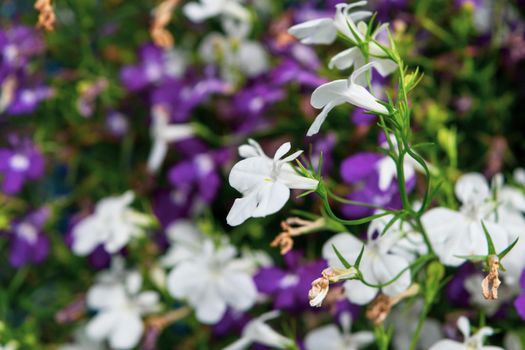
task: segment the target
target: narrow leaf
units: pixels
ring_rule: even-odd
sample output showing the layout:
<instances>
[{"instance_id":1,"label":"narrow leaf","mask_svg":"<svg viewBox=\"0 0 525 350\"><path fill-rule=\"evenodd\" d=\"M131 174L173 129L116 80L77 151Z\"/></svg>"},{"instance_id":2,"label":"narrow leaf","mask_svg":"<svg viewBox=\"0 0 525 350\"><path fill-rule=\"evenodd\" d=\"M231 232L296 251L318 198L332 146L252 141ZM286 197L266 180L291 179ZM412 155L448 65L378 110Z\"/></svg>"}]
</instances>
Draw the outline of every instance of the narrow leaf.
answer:
<instances>
[{"instance_id":1,"label":"narrow leaf","mask_svg":"<svg viewBox=\"0 0 525 350\"><path fill-rule=\"evenodd\" d=\"M482 219L481 224L487 241L488 251L488 255L496 255L496 253L494 245L491 237Z\"/></svg>"},{"instance_id":2,"label":"narrow leaf","mask_svg":"<svg viewBox=\"0 0 525 350\"><path fill-rule=\"evenodd\" d=\"M341 254L333 244L332 243L332 247L338 258L346 269L348 269L352 267L348 262Z\"/></svg>"}]
</instances>

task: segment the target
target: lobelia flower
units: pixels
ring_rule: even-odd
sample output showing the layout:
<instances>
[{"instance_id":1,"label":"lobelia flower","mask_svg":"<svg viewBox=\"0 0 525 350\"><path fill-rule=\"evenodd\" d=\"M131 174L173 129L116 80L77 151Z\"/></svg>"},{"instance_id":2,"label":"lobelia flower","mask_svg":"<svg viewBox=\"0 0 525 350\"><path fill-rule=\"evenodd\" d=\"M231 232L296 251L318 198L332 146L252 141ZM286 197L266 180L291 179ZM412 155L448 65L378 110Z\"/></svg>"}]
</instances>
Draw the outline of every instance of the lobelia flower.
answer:
<instances>
[{"instance_id":1,"label":"lobelia flower","mask_svg":"<svg viewBox=\"0 0 525 350\"><path fill-rule=\"evenodd\" d=\"M348 262L353 263L357 258L364 244L364 248L359 268L364 280L370 284L382 284L397 278L395 282L381 288L369 287L359 280L348 280L344 282L345 293L348 299L353 303L361 305L366 304L373 300L380 289L388 296L394 296L404 291L410 286L411 280L408 261L405 257L393 253L392 248L399 238L389 234L388 232L382 236L374 237L376 232L368 230L368 241L364 243L349 233L341 233L336 235L331 238L324 244L322 253L324 258L328 261L329 266L335 268L344 268L334 251L332 246L335 246L341 254Z\"/></svg>"},{"instance_id":2,"label":"lobelia flower","mask_svg":"<svg viewBox=\"0 0 525 350\"><path fill-rule=\"evenodd\" d=\"M188 195L192 196L193 203L191 203L192 208L196 211L200 210L203 205L207 205L214 200L221 185L220 167L228 161L231 157L231 152L227 149L219 149L217 150L208 150L204 152L195 154L187 159L180 162L171 167L168 173L168 177L169 181L174 188L174 192L185 199Z\"/></svg>"},{"instance_id":3,"label":"lobelia flower","mask_svg":"<svg viewBox=\"0 0 525 350\"><path fill-rule=\"evenodd\" d=\"M249 348L252 343L261 344L276 349L286 349L295 345L294 341L278 333L265 323L268 321L276 318L280 315L279 311L272 311L262 315L251 321L244 327L241 338L232 344L222 350L241 350Z\"/></svg>"},{"instance_id":4,"label":"lobelia flower","mask_svg":"<svg viewBox=\"0 0 525 350\"><path fill-rule=\"evenodd\" d=\"M441 207L431 209L422 216L422 223L427 233L433 248L443 264L450 266L458 266L466 260L457 256L484 255L488 254L486 237L482 225L483 221L491 237L497 252L502 252L513 240L512 235L503 224L496 221L494 215L497 205L494 201L486 179L480 173L469 173L460 177L456 183L455 188L456 196L462 204L459 211Z\"/></svg>"},{"instance_id":5,"label":"lobelia flower","mask_svg":"<svg viewBox=\"0 0 525 350\"><path fill-rule=\"evenodd\" d=\"M264 47L259 42L248 40L250 28L249 23L226 20L223 25L226 35L215 32L210 33L202 42L199 48L199 54L202 60L208 64L219 64L222 79L233 84L239 81L239 72L250 78L258 76L269 70L269 62L268 55Z\"/></svg>"},{"instance_id":6,"label":"lobelia flower","mask_svg":"<svg viewBox=\"0 0 525 350\"><path fill-rule=\"evenodd\" d=\"M194 1L187 4L183 7L184 14L193 22L199 23L211 17L220 16L230 17L242 21L250 21L250 12L240 4L244 0L201 0L199 1Z\"/></svg>"},{"instance_id":7,"label":"lobelia flower","mask_svg":"<svg viewBox=\"0 0 525 350\"><path fill-rule=\"evenodd\" d=\"M283 256L288 268L282 269L278 267L270 266L260 269L254 277L255 283L259 292L272 297L274 308L282 310L301 310L308 306L308 292L310 288L311 281L318 277L319 272L327 267L325 262L321 260L309 262L303 262L303 257L301 253L296 251L292 251Z\"/></svg>"},{"instance_id":8,"label":"lobelia flower","mask_svg":"<svg viewBox=\"0 0 525 350\"><path fill-rule=\"evenodd\" d=\"M153 140L153 145L149 157L148 156L147 168L149 172L154 173L158 171L163 162L168 150L168 143L191 137L194 132L192 126L188 124L170 124L169 116L166 108L162 105L154 105L152 109L152 115L151 136Z\"/></svg>"},{"instance_id":9,"label":"lobelia flower","mask_svg":"<svg viewBox=\"0 0 525 350\"><path fill-rule=\"evenodd\" d=\"M54 94L54 90L46 86L40 85L34 86L23 86L17 89L12 98L9 105L6 109L6 113L13 115L28 114L33 113L41 102L53 96ZM0 111L2 109L0 106Z\"/></svg>"},{"instance_id":10,"label":"lobelia flower","mask_svg":"<svg viewBox=\"0 0 525 350\"><path fill-rule=\"evenodd\" d=\"M504 350L503 348L494 346L484 346L483 343L484 338L493 334L493 329L489 327L484 327L478 330L475 334L471 335L470 328L470 322L466 317L462 316L457 320L457 325L464 337L463 343L447 339L439 341L430 347L429 350L469 350L473 349L480 350Z\"/></svg>"},{"instance_id":11,"label":"lobelia flower","mask_svg":"<svg viewBox=\"0 0 525 350\"><path fill-rule=\"evenodd\" d=\"M197 319L204 324L214 324L220 321L229 306L236 311L244 311L250 308L256 302L257 294L255 285L249 273L244 269L245 265L240 259L236 258L237 252L233 246L224 241L218 246L210 239L205 239L200 249L189 258L178 262L168 275L167 284L169 293L176 298L186 299L195 310Z\"/></svg>"},{"instance_id":12,"label":"lobelia flower","mask_svg":"<svg viewBox=\"0 0 525 350\"><path fill-rule=\"evenodd\" d=\"M50 245L49 239L43 231L43 227L50 215L49 208L42 208L28 214L21 220L17 220L12 223L10 230L6 233L9 235L11 243L10 248L9 262L14 268L19 268L31 263L40 263L46 258L49 253Z\"/></svg>"},{"instance_id":13,"label":"lobelia flower","mask_svg":"<svg viewBox=\"0 0 525 350\"><path fill-rule=\"evenodd\" d=\"M187 62L186 55L181 51L174 49L166 50L152 44L147 44L141 47L139 54L139 62L135 65L125 66L120 73L120 79L129 91L137 91L153 84L159 83L168 78L178 78L182 76L186 69Z\"/></svg>"},{"instance_id":14,"label":"lobelia flower","mask_svg":"<svg viewBox=\"0 0 525 350\"><path fill-rule=\"evenodd\" d=\"M101 274L96 284L87 291L87 307L98 311L95 317L89 321L86 327L86 334L92 341L102 341L108 339L111 349L132 349L137 345L144 331L142 316L159 310L159 295L153 291L147 291L141 292L142 276L137 271L123 271L118 269Z\"/></svg>"},{"instance_id":15,"label":"lobelia flower","mask_svg":"<svg viewBox=\"0 0 525 350\"><path fill-rule=\"evenodd\" d=\"M342 331L334 324L327 325L313 330L308 333L305 338L305 350L316 350L320 349L327 350L356 350L367 347L369 345L374 342L374 336L372 332L366 331L362 331L354 333L350 333L352 323L352 319L350 313L346 312L341 314L340 319L341 327Z\"/></svg>"},{"instance_id":16,"label":"lobelia flower","mask_svg":"<svg viewBox=\"0 0 525 350\"><path fill-rule=\"evenodd\" d=\"M203 246L205 238L204 234L198 229L194 223L186 219L182 219L172 222L166 229L166 235L171 246L161 260L162 265L166 267L174 267L179 263L186 260L191 259L194 255L202 253Z\"/></svg>"},{"instance_id":17,"label":"lobelia flower","mask_svg":"<svg viewBox=\"0 0 525 350\"><path fill-rule=\"evenodd\" d=\"M330 44L335 41L338 33L339 33L352 42L355 46L345 50L334 56L329 63L329 68L347 69L353 66L357 70L368 62L374 62L378 71L383 76L389 75L396 69L397 65L393 61L386 57L382 49L373 41L368 43L368 61L364 56L361 48L367 41L366 37L368 30L367 24L361 20L370 16L372 12L366 11L349 12L356 7L367 5L365 0L351 4L336 4L336 14L333 20L329 18L316 19L300 24L294 26L289 29L289 33L295 36L305 44ZM387 24L378 27L371 35L371 40L378 40L386 37Z\"/></svg>"},{"instance_id":18,"label":"lobelia flower","mask_svg":"<svg viewBox=\"0 0 525 350\"><path fill-rule=\"evenodd\" d=\"M366 5L367 1L361 1L350 4L345 4L341 3L336 5L336 14L334 18L319 18L295 25L289 28L288 32L300 40L304 44L330 44L334 42L337 37L338 31L350 38L353 38L353 35L348 28L349 24L355 27L355 22L369 17L372 13L369 11L356 11L350 14L350 10Z\"/></svg>"},{"instance_id":19,"label":"lobelia flower","mask_svg":"<svg viewBox=\"0 0 525 350\"><path fill-rule=\"evenodd\" d=\"M134 194L131 190L119 196L108 197L99 201L96 206L94 213L80 221L73 229L73 252L78 255L84 256L94 251L98 246L102 245L107 252L112 254L117 252L129 243L132 239L143 235L143 231L142 227L147 225L151 222L149 216L138 212L129 207L134 199Z\"/></svg>"},{"instance_id":20,"label":"lobelia flower","mask_svg":"<svg viewBox=\"0 0 525 350\"><path fill-rule=\"evenodd\" d=\"M313 93L311 97L311 106L323 110L317 116L307 132L307 136L311 136L318 133L329 112L335 107L345 103L349 103L377 114L389 114L388 109L383 105L363 86L359 84L358 80L365 73L370 71L372 67L376 67L377 62L371 62L355 70L351 75L349 79L342 79L333 81L319 86Z\"/></svg>"},{"instance_id":21,"label":"lobelia flower","mask_svg":"<svg viewBox=\"0 0 525 350\"><path fill-rule=\"evenodd\" d=\"M521 273L521 277L519 281L519 284L522 290L522 293L516 298L514 302L514 306L518 314L521 318L521 319L525 320L525 270Z\"/></svg>"},{"instance_id":22,"label":"lobelia flower","mask_svg":"<svg viewBox=\"0 0 525 350\"><path fill-rule=\"evenodd\" d=\"M44 172L44 157L35 145L27 138L21 139L13 135L9 138L10 148L0 148L0 173L2 176L2 191L10 195L18 193L22 188L25 182L29 180L36 180L43 176Z\"/></svg>"},{"instance_id":23,"label":"lobelia flower","mask_svg":"<svg viewBox=\"0 0 525 350\"><path fill-rule=\"evenodd\" d=\"M303 151L298 151L284 158L285 154L291 150L290 142L285 143L279 147L272 159L265 155L258 143L253 140L249 140L249 145L239 146L239 154L246 159L239 161L232 169L229 176L229 182L231 186L243 194L243 198L236 199L227 217L228 224L232 226L238 226L250 217L263 217L277 212L285 205L289 198L291 189L313 190L317 189L318 181L299 175L289 163L298 157Z\"/></svg>"}]
</instances>

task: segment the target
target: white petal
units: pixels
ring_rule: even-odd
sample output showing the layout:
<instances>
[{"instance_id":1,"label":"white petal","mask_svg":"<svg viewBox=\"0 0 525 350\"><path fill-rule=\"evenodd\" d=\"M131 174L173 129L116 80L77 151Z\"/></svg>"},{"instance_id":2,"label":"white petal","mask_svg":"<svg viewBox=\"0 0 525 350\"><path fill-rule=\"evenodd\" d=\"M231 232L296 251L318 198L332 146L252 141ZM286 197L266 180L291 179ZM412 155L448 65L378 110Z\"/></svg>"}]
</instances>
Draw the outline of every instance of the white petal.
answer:
<instances>
[{"instance_id":1,"label":"white petal","mask_svg":"<svg viewBox=\"0 0 525 350\"><path fill-rule=\"evenodd\" d=\"M304 343L306 350L317 350L321 349L326 350L337 350L341 349L344 343L339 330L335 325L328 325L313 330L306 335Z\"/></svg>"},{"instance_id":2,"label":"white petal","mask_svg":"<svg viewBox=\"0 0 525 350\"><path fill-rule=\"evenodd\" d=\"M359 305L363 305L367 304L372 301L377 294L378 289L371 287L367 286L358 280L349 280L344 283L345 295L347 296L348 300L354 303Z\"/></svg>"},{"instance_id":3,"label":"white petal","mask_svg":"<svg viewBox=\"0 0 525 350\"><path fill-rule=\"evenodd\" d=\"M376 262L373 266L374 273L379 283L385 283L395 278L403 269L408 268L409 264L404 258L390 254L382 255L380 259L376 259ZM396 281L382 288L383 291L386 295L393 296L406 290L410 286L411 280L410 271L406 270Z\"/></svg>"},{"instance_id":4,"label":"white petal","mask_svg":"<svg viewBox=\"0 0 525 350\"><path fill-rule=\"evenodd\" d=\"M235 164L231 170L229 176L229 184L241 193L245 193L254 189L262 183L264 183L266 179L271 177L271 172L272 162L268 159L261 157L251 157L242 160Z\"/></svg>"},{"instance_id":5,"label":"white petal","mask_svg":"<svg viewBox=\"0 0 525 350\"><path fill-rule=\"evenodd\" d=\"M283 183L279 181L271 182L264 183L259 187L258 192L257 199L258 203L256 208L252 215L254 217L264 217L275 213L281 209L285 205L288 200L290 196L290 189L283 184Z\"/></svg>"},{"instance_id":6,"label":"white petal","mask_svg":"<svg viewBox=\"0 0 525 350\"><path fill-rule=\"evenodd\" d=\"M385 77L389 75L394 72L397 68L397 64L393 61L389 59L385 58L378 58L372 57L369 61L376 63L375 66L376 70L378 71L381 76Z\"/></svg>"},{"instance_id":7,"label":"white petal","mask_svg":"<svg viewBox=\"0 0 525 350\"><path fill-rule=\"evenodd\" d=\"M274 162L280 159L291 150L291 146L290 142L285 142L287 143L282 144L277 150L273 158Z\"/></svg>"},{"instance_id":8,"label":"white petal","mask_svg":"<svg viewBox=\"0 0 525 350\"><path fill-rule=\"evenodd\" d=\"M392 182L397 176L397 172L396 165L392 158L388 157L384 157L384 158L377 162L376 167L378 171L379 175L378 186L381 191L386 191L390 186Z\"/></svg>"},{"instance_id":9,"label":"white petal","mask_svg":"<svg viewBox=\"0 0 525 350\"><path fill-rule=\"evenodd\" d=\"M363 246L363 242L358 239L352 235L348 233L340 233L330 238L323 246L322 253L323 258L327 260L330 266L333 267L343 268L344 266L340 261L332 246L335 246L342 256L351 264L353 264L357 258Z\"/></svg>"},{"instance_id":10,"label":"white petal","mask_svg":"<svg viewBox=\"0 0 525 350\"><path fill-rule=\"evenodd\" d=\"M247 274L242 273L226 269L222 277L218 281L219 292L223 300L231 307L236 310L244 311L250 308L255 302L257 298L257 290L251 277Z\"/></svg>"},{"instance_id":11,"label":"white petal","mask_svg":"<svg viewBox=\"0 0 525 350\"><path fill-rule=\"evenodd\" d=\"M279 175L278 180L285 184L288 188L292 189L315 190L318 185L318 181L314 179L308 178L298 174L289 164L283 166Z\"/></svg>"},{"instance_id":12,"label":"white petal","mask_svg":"<svg viewBox=\"0 0 525 350\"><path fill-rule=\"evenodd\" d=\"M225 301L221 297L218 292L214 287L206 288L200 296L198 301L194 306L196 310L196 316L199 321L205 324L215 324L220 321L226 311L227 307Z\"/></svg>"},{"instance_id":13,"label":"white petal","mask_svg":"<svg viewBox=\"0 0 525 350\"><path fill-rule=\"evenodd\" d=\"M358 78L377 65L377 62L371 62L354 71L350 77L350 81L349 88L345 94L346 100L350 103L370 111L381 114L388 114L387 108L378 102L376 98L365 88L357 83Z\"/></svg>"},{"instance_id":14,"label":"white petal","mask_svg":"<svg viewBox=\"0 0 525 350\"><path fill-rule=\"evenodd\" d=\"M126 294L124 290L122 285L118 284L112 284L108 285L104 284L97 284L90 288L87 293L86 300L87 304L89 308L98 310L103 309L114 307L116 305L123 305L127 300Z\"/></svg>"},{"instance_id":15,"label":"white petal","mask_svg":"<svg viewBox=\"0 0 525 350\"><path fill-rule=\"evenodd\" d=\"M183 262L177 266L168 274L167 283L168 290L171 295L176 298L186 298L195 293L200 291L206 288L206 277L204 276L202 267L194 262Z\"/></svg>"},{"instance_id":16,"label":"white petal","mask_svg":"<svg viewBox=\"0 0 525 350\"><path fill-rule=\"evenodd\" d=\"M193 135L194 133L193 127L189 124L182 124L176 125L172 124L164 127L161 131L160 135L164 141L172 142L187 138Z\"/></svg>"},{"instance_id":17,"label":"white petal","mask_svg":"<svg viewBox=\"0 0 525 350\"><path fill-rule=\"evenodd\" d=\"M77 255L84 256L90 254L97 246L103 242L103 238L100 234L103 230L99 221L95 217L91 216L84 219L75 226L73 230L73 252Z\"/></svg>"},{"instance_id":18,"label":"white petal","mask_svg":"<svg viewBox=\"0 0 525 350\"><path fill-rule=\"evenodd\" d=\"M112 349L133 349L139 342L144 330L144 326L141 318L136 313L130 312L123 312L118 316L118 321L109 337L109 343Z\"/></svg>"},{"instance_id":19,"label":"white petal","mask_svg":"<svg viewBox=\"0 0 525 350\"><path fill-rule=\"evenodd\" d=\"M336 100L334 100L327 103L321 112L316 117L314 121L310 127L307 132L307 136L312 136L318 133L322 124L323 124L329 112L335 107L340 104L344 103L344 100L340 99Z\"/></svg>"},{"instance_id":20,"label":"white petal","mask_svg":"<svg viewBox=\"0 0 525 350\"><path fill-rule=\"evenodd\" d=\"M192 2L187 4L183 7L183 11L186 16L192 21L198 23L208 18L220 14L220 6L212 6L211 7L212 3L207 1L205 6L195 2ZM219 5L219 2L216 3Z\"/></svg>"},{"instance_id":21,"label":"white petal","mask_svg":"<svg viewBox=\"0 0 525 350\"><path fill-rule=\"evenodd\" d=\"M370 344L374 341L375 338L373 333L368 331L361 331L355 333L351 335L351 340L354 345L354 342L358 349L359 348L364 347Z\"/></svg>"},{"instance_id":22,"label":"white petal","mask_svg":"<svg viewBox=\"0 0 525 350\"><path fill-rule=\"evenodd\" d=\"M293 26L288 29L288 33L294 36L298 39L304 44L330 44L335 41L337 34L336 29L334 25L333 20L329 18L322 18L309 21L299 24Z\"/></svg>"},{"instance_id":23,"label":"white petal","mask_svg":"<svg viewBox=\"0 0 525 350\"><path fill-rule=\"evenodd\" d=\"M490 194L490 190L487 181L484 176L478 173L469 173L460 177L457 181L455 185L455 193L459 200L463 203L471 202L472 201L476 202L480 202L486 199Z\"/></svg>"},{"instance_id":24,"label":"white petal","mask_svg":"<svg viewBox=\"0 0 525 350\"><path fill-rule=\"evenodd\" d=\"M257 206L257 201L256 192L254 191L253 193L241 198L236 199L233 204L226 218L228 225L232 226L236 226L241 224L249 218L251 217Z\"/></svg>"},{"instance_id":25,"label":"white petal","mask_svg":"<svg viewBox=\"0 0 525 350\"><path fill-rule=\"evenodd\" d=\"M243 23L247 23L248 22L250 18L250 14L248 10L241 5L236 1L227 1L222 10L223 13L239 20L243 22Z\"/></svg>"},{"instance_id":26,"label":"white petal","mask_svg":"<svg viewBox=\"0 0 525 350\"><path fill-rule=\"evenodd\" d=\"M353 66L359 67L364 61L360 50L356 47L352 47L341 52L334 56L329 62L329 68L332 69L335 67L341 70L349 68Z\"/></svg>"},{"instance_id":27,"label":"white petal","mask_svg":"<svg viewBox=\"0 0 525 350\"><path fill-rule=\"evenodd\" d=\"M349 88L348 82L346 79L342 79L326 83L316 88L312 94L311 99L311 105L315 108L322 108L329 103L333 101L341 98Z\"/></svg>"},{"instance_id":28,"label":"white petal","mask_svg":"<svg viewBox=\"0 0 525 350\"><path fill-rule=\"evenodd\" d=\"M118 313L111 311L106 312L101 312L97 314L94 318L90 320L86 327L86 333L89 338L96 341L100 341L106 338L113 332L113 328L115 324L118 319Z\"/></svg>"},{"instance_id":29,"label":"white petal","mask_svg":"<svg viewBox=\"0 0 525 350\"><path fill-rule=\"evenodd\" d=\"M464 344L454 341L446 339L440 341L432 346L429 350L466 350L466 348Z\"/></svg>"},{"instance_id":30,"label":"white petal","mask_svg":"<svg viewBox=\"0 0 525 350\"><path fill-rule=\"evenodd\" d=\"M240 338L240 339L231 344L223 349L224 350L243 350L249 347L249 345L253 342L249 339L245 338Z\"/></svg>"},{"instance_id":31,"label":"white petal","mask_svg":"<svg viewBox=\"0 0 525 350\"><path fill-rule=\"evenodd\" d=\"M151 149L147 163L147 168L149 172L154 173L158 171L162 164L164 160L167 153L168 147L166 141L162 140L155 140Z\"/></svg>"}]
</instances>

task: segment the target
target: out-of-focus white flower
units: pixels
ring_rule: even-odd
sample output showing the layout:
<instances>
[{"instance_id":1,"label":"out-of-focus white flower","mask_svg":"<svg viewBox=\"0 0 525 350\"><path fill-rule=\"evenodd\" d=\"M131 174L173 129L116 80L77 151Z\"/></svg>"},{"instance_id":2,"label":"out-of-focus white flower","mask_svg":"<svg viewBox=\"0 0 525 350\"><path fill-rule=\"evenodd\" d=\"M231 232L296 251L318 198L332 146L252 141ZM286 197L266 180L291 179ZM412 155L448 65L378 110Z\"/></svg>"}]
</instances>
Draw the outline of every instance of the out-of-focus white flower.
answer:
<instances>
[{"instance_id":1,"label":"out-of-focus white flower","mask_svg":"<svg viewBox=\"0 0 525 350\"><path fill-rule=\"evenodd\" d=\"M235 82L239 72L249 77L254 77L266 72L269 68L269 61L267 52L260 43L248 39L250 28L249 24L245 22L237 22L225 20L223 23L226 35L215 32L209 34L202 42L199 48L199 55L204 62L211 64L218 64L221 68L221 77L228 82Z\"/></svg>"},{"instance_id":2,"label":"out-of-focus white flower","mask_svg":"<svg viewBox=\"0 0 525 350\"><path fill-rule=\"evenodd\" d=\"M265 323L277 317L280 315L279 311L273 311L264 314L251 321L244 327L241 338L232 344L222 350L241 350L246 349L253 343L265 345L274 349L285 349L293 346L294 341L278 333Z\"/></svg>"},{"instance_id":3,"label":"out-of-focus white flower","mask_svg":"<svg viewBox=\"0 0 525 350\"><path fill-rule=\"evenodd\" d=\"M152 109L151 137L153 141L151 152L150 152L147 164L147 168L149 172L154 173L158 171L162 164L166 156L168 149L168 143L173 142L191 137L194 133L193 127L189 124L170 124L170 118L167 109L161 105L155 105Z\"/></svg>"},{"instance_id":4,"label":"out-of-focus white flower","mask_svg":"<svg viewBox=\"0 0 525 350\"><path fill-rule=\"evenodd\" d=\"M180 262L189 259L202 252L205 237L195 224L188 220L177 220L168 226L166 230L166 234L171 246L165 255L162 259L162 264L167 267L173 267Z\"/></svg>"},{"instance_id":5,"label":"out-of-focus white flower","mask_svg":"<svg viewBox=\"0 0 525 350\"><path fill-rule=\"evenodd\" d=\"M514 170L513 175L514 181L518 184L522 186L525 186L525 169L523 168L518 168Z\"/></svg>"},{"instance_id":6,"label":"out-of-focus white flower","mask_svg":"<svg viewBox=\"0 0 525 350\"><path fill-rule=\"evenodd\" d=\"M243 198L236 199L227 217L228 225L235 226L240 224L250 217L264 217L280 210L289 199L291 189L313 190L317 189L318 181L299 175L289 163L298 157L303 151L298 151L288 156L284 157L290 150L292 145L288 142L279 147L272 159L261 153L260 146L254 146L255 141L251 141L251 148L241 148L241 153L252 155L236 163L229 174L229 184L243 194Z\"/></svg>"},{"instance_id":7,"label":"out-of-focus white flower","mask_svg":"<svg viewBox=\"0 0 525 350\"><path fill-rule=\"evenodd\" d=\"M484 346L483 343L484 338L493 334L493 329L489 327L484 327L478 330L475 334L471 335L470 330L470 321L465 317L463 316L458 319L457 325L464 337L464 341L462 343L453 340L445 339L438 342L432 346L429 350L470 350L474 349L479 350L504 350L503 348L494 346Z\"/></svg>"},{"instance_id":8,"label":"out-of-focus white flower","mask_svg":"<svg viewBox=\"0 0 525 350\"><path fill-rule=\"evenodd\" d=\"M386 191L397 178L397 171L396 164L392 158L387 155L377 162L377 169L379 177L378 182L378 186L381 191ZM403 171L405 179L407 182L414 178L416 170L423 171L421 166L414 158L407 154L403 157ZM397 141L393 135L389 135L390 141L392 144L397 155L398 152L397 147ZM389 146L388 141L385 140L381 145L382 148L388 150Z\"/></svg>"},{"instance_id":9,"label":"out-of-focus white flower","mask_svg":"<svg viewBox=\"0 0 525 350\"><path fill-rule=\"evenodd\" d=\"M103 343L103 342L90 339L88 335L86 334L86 330L85 326L78 328L74 333L74 343L66 344L60 347L59 346L59 350L105 350L106 348Z\"/></svg>"},{"instance_id":10,"label":"out-of-focus white flower","mask_svg":"<svg viewBox=\"0 0 525 350\"><path fill-rule=\"evenodd\" d=\"M329 112L335 107L344 103L349 103L356 106L378 114L388 114L388 109L383 105L363 86L359 84L358 79L364 74L370 71L372 67L376 67L377 62L371 62L357 69L353 72L348 80L344 79L336 80L319 86L313 93L311 97L311 106L323 110L317 116L307 132L307 136L311 136L318 133Z\"/></svg>"},{"instance_id":11,"label":"out-of-focus white flower","mask_svg":"<svg viewBox=\"0 0 525 350\"><path fill-rule=\"evenodd\" d=\"M387 320L387 324L392 325L394 329L392 342L396 350L404 350L409 349L414 334L423 308L423 303L421 299L419 299L413 303L406 303L402 306L393 309ZM443 338L443 333L441 325L436 319L427 318L424 323L418 343L415 349L418 350L427 350L433 344Z\"/></svg>"},{"instance_id":12,"label":"out-of-focus white flower","mask_svg":"<svg viewBox=\"0 0 525 350\"><path fill-rule=\"evenodd\" d=\"M237 20L248 21L250 17L248 10L241 5L242 0L201 0L188 3L183 8L184 13L191 21L199 23L209 18L221 15L222 16L231 17L237 19Z\"/></svg>"},{"instance_id":13,"label":"out-of-focus white flower","mask_svg":"<svg viewBox=\"0 0 525 350\"><path fill-rule=\"evenodd\" d=\"M350 313L343 313L340 318L342 331L334 324L327 325L313 330L308 333L305 338L305 350L317 350L321 349L326 350L357 350L365 347L374 341L374 336L372 332L366 331L362 331L354 333L350 333L352 319Z\"/></svg>"},{"instance_id":14,"label":"out-of-focus white flower","mask_svg":"<svg viewBox=\"0 0 525 350\"><path fill-rule=\"evenodd\" d=\"M452 210L444 207L433 208L422 216L422 222L434 249L443 264L451 266L458 266L466 260L457 256L488 255L487 242L481 221L483 221L493 241L495 248L498 253L507 247L514 239L502 223L494 221L494 212L497 206L493 198L486 179L479 173L468 173L459 178L455 186L455 192L462 205L459 211Z\"/></svg>"},{"instance_id":15,"label":"out-of-focus white flower","mask_svg":"<svg viewBox=\"0 0 525 350\"><path fill-rule=\"evenodd\" d=\"M391 224L391 221L395 215L389 214L373 220L368 227L368 236L372 237L375 235L382 235L393 242L390 248L390 252L403 257L408 261L413 262L417 257L427 253L427 248L422 235L418 231L414 230L409 223L400 219ZM381 211L377 211L375 214L381 213ZM389 224L391 226L386 229Z\"/></svg>"},{"instance_id":16,"label":"out-of-focus white flower","mask_svg":"<svg viewBox=\"0 0 525 350\"><path fill-rule=\"evenodd\" d=\"M511 251L505 257L502 262L506 270L502 274L505 279L505 284L513 286L517 286L521 274L525 266L525 259L522 258L525 254L525 219L523 215L525 212L525 195L520 189L504 184L503 176L499 174L494 176L492 183L493 200L495 201L496 208L491 216L491 220L495 221L502 226L510 233L512 237L519 237L518 241Z\"/></svg>"},{"instance_id":17,"label":"out-of-focus white flower","mask_svg":"<svg viewBox=\"0 0 525 350\"><path fill-rule=\"evenodd\" d=\"M17 342L11 341L4 345L0 345L0 350L17 350L18 348Z\"/></svg>"},{"instance_id":18,"label":"out-of-focus white flower","mask_svg":"<svg viewBox=\"0 0 525 350\"><path fill-rule=\"evenodd\" d=\"M408 261L404 256L393 254L391 248L399 238L388 234L374 238L370 231L368 241L364 243L349 233L341 233L334 236L325 243L322 253L324 258L328 260L329 266L336 268L344 267L331 246L335 246L344 258L351 264L355 262L364 244L363 253L360 264L359 269L365 281L370 284L382 284L397 278L395 282L381 288L382 292L389 296L394 296L406 290L410 286L411 280ZM362 305L371 302L380 290L377 288L371 287L358 280L347 280L344 285L346 295L351 302Z\"/></svg>"},{"instance_id":19,"label":"out-of-focus white flower","mask_svg":"<svg viewBox=\"0 0 525 350\"><path fill-rule=\"evenodd\" d=\"M522 344L520 338L514 333L509 333L511 332L507 333L506 334L504 338L504 348L507 350L523 350Z\"/></svg>"},{"instance_id":20,"label":"out-of-focus white flower","mask_svg":"<svg viewBox=\"0 0 525 350\"><path fill-rule=\"evenodd\" d=\"M222 318L228 306L237 311L244 311L248 309L255 303L257 296L257 290L249 272L245 270L245 266L240 259L235 258L237 253L235 247L224 242L217 247L211 239L204 239L201 251L197 252L190 258L180 261L169 274L167 281L168 290L173 297L185 299L195 309L197 319L206 324L215 324Z\"/></svg>"},{"instance_id":21,"label":"out-of-focus white flower","mask_svg":"<svg viewBox=\"0 0 525 350\"><path fill-rule=\"evenodd\" d=\"M101 275L97 284L90 288L87 294L87 307L98 311L96 316L87 323L86 334L91 340L98 341L108 340L111 349L131 349L137 345L144 331L142 316L159 310L159 295L153 291L140 292L142 284L142 276L137 271L120 271L116 269Z\"/></svg>"},{"instance_id":22,"label":"out-of-focus white flower","mask_svg":"<svg viewBox=\"0 0 525 350\"><path fill-rule=\"evenodd\" d=\"M123 194L124 195L105 198L98 202L93 213L79 222L73 229L73 253L83 256L91 253L97 246L102 245L108 253L116 253L126 245L130 240L143 234L143 227L151 223L151 218L144 214L138 212L129 207L134 199L134 192L128 191Z\"/></svg>"},{"instance_id":23,"label":"out-of-focus white flower","mask_svg":"<svg viewBox=\"0 0 525 350\"><path fill-rule=\"evenodd\" d=\"M476 274L465 279L464 286L470 295L470 300L471 305L475 305L481 309L483 309L488 316L493 316L505 302L509 301L520 292L520 288L512 288L509 284L505 283L501 284L498 289L498 298L489 300L484 298L480 288L481 284L483 280L483 276Z\"/></svg>"}]
</instances>

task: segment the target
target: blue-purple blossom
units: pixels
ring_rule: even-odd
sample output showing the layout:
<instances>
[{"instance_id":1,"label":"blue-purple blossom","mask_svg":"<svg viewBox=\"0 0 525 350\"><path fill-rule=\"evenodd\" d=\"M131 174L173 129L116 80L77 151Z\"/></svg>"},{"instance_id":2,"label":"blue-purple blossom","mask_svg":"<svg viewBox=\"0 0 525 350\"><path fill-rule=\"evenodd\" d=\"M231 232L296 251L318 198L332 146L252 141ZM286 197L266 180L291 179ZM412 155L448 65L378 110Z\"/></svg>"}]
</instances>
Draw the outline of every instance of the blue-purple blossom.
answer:
<instances>
[{"instance_id":1,"label":"blue-purple blossom","mask_svg":"<svg viewBox=\"0 0 525 350\"><path fill-rule=\"evenodd\" d=\"M521 275L520 280L520 286L522 290L522 293L515 299L514 304L515 307L517 312L522 319L525 320L525 270L524 270Z\"/></svg>"},{"instance_id":2,"label":"blue-purple blossom","mask_svg":"<svg viewBox=\"0 0 525 350\"><path fill-rule=\"evenodd\" d=\"M12 267L19 268L32 263L36 264L40 263L49 255L50 243L48 236L43 231L44 225L49 217L50 213L49 209L44 207L28 214L24 218L15 220L11 224L11 228L6 232L7 236L10 241L10 247L9 262Z\"/></svg>"},{"instance_id":3,"label":"blue-purple blossom","mask_svg":"<svg viewBox=\"0 0 525 350\"><path fill-rule=\"evenodd\" d=\"M11 195L18 193L26 182L32 180L36 180L43 176L44 172L44 157L33 142L26 138L22 138L12 135L9 140L10 144L10 148L0 148L0 163L1 189L4 193Z\"/></svg>"}]
</instances>

